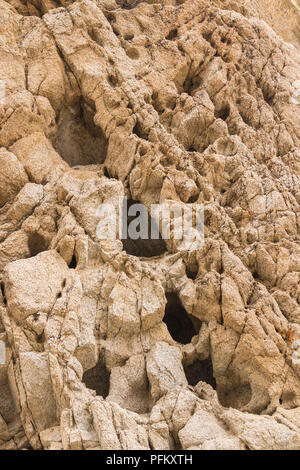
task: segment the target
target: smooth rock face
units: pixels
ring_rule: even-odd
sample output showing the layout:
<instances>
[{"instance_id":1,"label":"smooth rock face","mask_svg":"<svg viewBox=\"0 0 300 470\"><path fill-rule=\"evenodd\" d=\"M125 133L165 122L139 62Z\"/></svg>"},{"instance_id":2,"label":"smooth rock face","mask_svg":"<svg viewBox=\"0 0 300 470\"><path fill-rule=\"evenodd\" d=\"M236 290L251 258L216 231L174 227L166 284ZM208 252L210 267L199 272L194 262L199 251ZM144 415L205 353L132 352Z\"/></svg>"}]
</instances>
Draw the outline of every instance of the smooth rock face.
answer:
<instances>
[{"instance_id":1,"label":"smooth rock face","mask_svg":"<svg viewBox=\"0 0 300 470\"><path fill-rule=\"evenodd\" d=\"M0 0L0 92L5 91L4 99L0 95L0 343L0 449L200 449L300 449L300 77L299 32L297 28L298 2L193 0L135 2L110 0L40 1ZM112 214L120 215L119 199L126 195L131 204L138 201L147 206L172 200L185 209L200 203L204 207L205 239L202 249L185 250L173 240L123 242L120 232L116 240L100 240L99 227L103 228L103 215L98 209L101 204L110 204ZM280 17L288 11L285 31Z\"/></svg>"}]
</instances>

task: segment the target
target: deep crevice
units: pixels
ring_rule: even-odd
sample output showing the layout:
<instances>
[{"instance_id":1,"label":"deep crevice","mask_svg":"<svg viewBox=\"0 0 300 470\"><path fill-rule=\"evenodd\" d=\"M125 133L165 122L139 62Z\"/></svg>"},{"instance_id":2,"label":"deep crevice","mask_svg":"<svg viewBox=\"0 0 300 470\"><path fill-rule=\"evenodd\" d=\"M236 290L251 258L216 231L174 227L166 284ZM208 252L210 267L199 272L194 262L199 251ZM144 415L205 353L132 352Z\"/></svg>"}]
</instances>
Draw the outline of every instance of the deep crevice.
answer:
<instances>
[{"instance_id":1,"label":"deep crevice","mask_svg":"<svg viewBox=\"0 0 300 470\"><path fill-rule=\"evenodd\" d=\"M95 390L98 396L103 396L101 397L105 398L109 395L110 374L106 368L102 354L100 354L96 366L84 372L82 380L86 387L90 389Z\"/></svg>"},{"instance_id":2,"label":"deep crevice","mask_svg":"<svg viewBox=\"0 0 300 470\"><path fill-rule=\"evenodd\" d=\"M206 382L210 385L216 390L216 382L213 373L213 368L211 358L205 360L201 360L197 359L190 365L184 367L184 369L189 385L194 386L200 381Z\"/></svg>"},{"instance_id":3,"label":"deep crevice","mask_svg":"<svg viewBox=\"0 0 300 470\"><path fill-rule=\"evenodd\" d=\"M103 169L103 173L105 177L110 179L111 177L108 171L107 167L104 167Z\"/></svg>"},{"instance_id":4,"label":"deep crevice","mask_svg":"<svg viewBox=\"0 0 300 470\"><path fill-rule=\"evenodd\" d=\"M167 327L170 334L175 341L182 344L186 344L190 343L192 338L199 332L201 324L200 320L188 314L182 305L179 298L177 294L173 293L166 294L167 302L165 309L165 314L163 320Z\"/></svg>"},{"instance_id":5,"label":"deep crevice","mask_svg":"<svg viewBox=\"0 0 300 470\"><path fill-rule=\"evenodd\" d=\"M215 117L218 118L222 119L224 122L229 117L230 113L230 106L228 105L226 105L219 110L215 112Z\"/></svg>"},{"instance_id":6,"label":"deep crevice","mask_svg":"<svg viewBox=\"0 0 300 470\"><path fill-rule=\"evenodd\" d=\"M197 276L199 268L198 265L197 261L195 260L196 261L191 261L188 263L186 263L186 274L189 279L195 280Z\"/></svg>"},{"instance_id":7,"label":"deep crevice","mask_svg":"<svg viewBox=\"0 0 300 470\"><path fill-rule=\"evenodd\" d=\"M2 296L3 300L3 304L6 306L7 305L7 301L5 293L5 287L3 282L1 282L0 285Z\"/></svg>"},{"instance_id":8,"label":"deep crevice","mask_svg":"<svg viewBox=\"0 0 300 470\"><path fill-rule=\"evenodd\" d=\"M178 31L176 27L175 29L173 29L166 35L166 39L169 40L174 40L178 35Z\"/></svg>"},{"instance_id":9,"label":"deep crevice","mask_svg":"<svg viewBox=\"0 0 300 470\"><path fill-rule=\"evenodd\" d=\"M73 254L71 261L69 264L69 268L72 269L76 269L77 265L77 260L75 254Z\"/></svg>"}]
</instances>

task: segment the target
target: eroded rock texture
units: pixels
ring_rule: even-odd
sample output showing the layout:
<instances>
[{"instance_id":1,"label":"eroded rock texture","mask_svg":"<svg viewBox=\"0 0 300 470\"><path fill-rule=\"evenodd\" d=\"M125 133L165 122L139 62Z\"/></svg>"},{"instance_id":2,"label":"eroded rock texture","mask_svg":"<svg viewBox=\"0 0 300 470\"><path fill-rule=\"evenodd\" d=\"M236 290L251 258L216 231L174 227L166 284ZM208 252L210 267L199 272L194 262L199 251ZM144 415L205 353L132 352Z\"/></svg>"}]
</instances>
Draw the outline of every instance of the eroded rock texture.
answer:
<instances>
[{"instance_id":1,"label":"eroded rock texture","mask_svg":"<svg viewBox=\"0 0 300 470\"><path fill-rule=\"evenodd\" d=\"M294 46L284 42L265 22L251 15L252 2L190 0L141 3L137 0L85 0L56 2L51 0L0 1L0 79L6 83L6 100L0 107L0 259L1 281L0 340L6 344L6 362L0 366L0 449L50 449L300 449L300 364L293 358L295 342L300 336L300 179L300 55ZM99 241L96 234L98 206L105 201L115 205L122 195L148 206L171 198L186 207L197 203L205 206L205 244L201 250L184 252L171 242L158 249L150 244L127 246L120 241Z\"/></svg>"}]
</instances>

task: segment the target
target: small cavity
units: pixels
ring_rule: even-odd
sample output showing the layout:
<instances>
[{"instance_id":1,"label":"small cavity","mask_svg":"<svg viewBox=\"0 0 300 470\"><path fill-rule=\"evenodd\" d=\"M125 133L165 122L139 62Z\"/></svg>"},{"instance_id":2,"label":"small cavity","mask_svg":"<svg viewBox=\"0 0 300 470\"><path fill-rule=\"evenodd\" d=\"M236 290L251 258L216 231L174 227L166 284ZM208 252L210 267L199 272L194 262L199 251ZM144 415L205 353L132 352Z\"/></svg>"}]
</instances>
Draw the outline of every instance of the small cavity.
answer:
<instances>
[{"instance_id":1,"label":"small cavity","mask_svg":"<svg viewBox=\"0 0 300 470\"><path fill-rule=\"evenodd\" d=\"M178 35L178 31L176 27L175 29L173 29L166 35L166 39L169 40L174 40Z\"/></svg>"},{"instance_id":2,"label":"small cavity","mask_svg":"<svg viewBox=\"0 0 300 470\"><path fill-rule=\"evenodd\" d=\"M127 200L127 207L123 205L123 216L124 226L126 220L126 233L122 234L121 239L123 247L127 254L139 257L147 257L147 258L159 256L167 252L166 244L159 232L155 219L151 217L144 205L140 205L140 207L144 212L139 212L139 206L135 208L132 208L136 215L131 215L130 208L135 204L139 204L139 201ZM158 239L154 239L151 234L151 229L156 228L158 235ZM141 238L134 239L130 234L135 231Z\"/></svg>"},{"instance_id":3,"label":"small cavity","mask_svg":"<svg viewBox=\"0 0 300 470\"><path fill-rule=\"evenodd\" d=\"M251 387L249 383L244 383L231 389L221 393L220 391L218 394L220 403L225 407L230 408L240 409L245 406L249 403L252 397L252 392Z\"/></svg>"},{"instance_id":4,"label":"small cavity","mask_svg":"<svg viewBox=\"0 0 300 470\"><path fill-rule=\"evenodd\" d=\"M0 285L2 296L4 305L6 306L7 305L7 301L5 293L5 287L3 282L1 282Z\"/></svg>"},{"instance_id":5,"label":"small cavity","mask_svg":"<svg viewBox=\"0 0 300 470\"><path fill-rule=\"evenodd\" d=\"M33 233L28 236L28 246L30 254L30 257L33 257L42 252L47 250L48 248L48 244L43 236L36 232Z\"/></svg>"},{"instance_id":6,"label":"small cavity","mask_svg":"<svg viewBox=\"0 0 300 470\"><path fill-rule=\"evenodd\" d=\"M163 320L167 327L170 334L175 341L182 344L186 344L190 343L192 338L200 331L201 322L187 313L184 307L183 307L177 294L173 293L166 294L167 301L165 309L165 314Z\"/></svg>"},{"instance_id":7,"label":"small cavity","mask_svg":"<svg viewBox=\"0 0 300 470\"><path fill-rule=\"evenodd\" d=\"M196 360L190 365L185 367L184 369L186 376L189 385L194 386L200 381L206 382L210 385L216 390L216 382L213 373L213 368L211 358L204 360Z\"/></svg>"},{"instance_id":8,"label":"small cavity","mask_svg":"<svg viewBox=\"0 0 300 470\"><path fill-rule=\"evenodd\" d=\"M96 391L97 395L105 398L108 396L109 392L110 374L106 368L102 355L100 355L96 366L86 371L83 375L83 382L86 386L88 388Z\"/></svg>"},{"instance_id":9,"label":"small cavity","mask_svg":"<svg viewBox=\"0 0 300 470\"><path fill-rule=\"evenodd\" d=\"M77 265L77 260L75 254L73 254L71 261L69 264L69 268L72 269L76 269Z\"/></svg>"}]
</instances>

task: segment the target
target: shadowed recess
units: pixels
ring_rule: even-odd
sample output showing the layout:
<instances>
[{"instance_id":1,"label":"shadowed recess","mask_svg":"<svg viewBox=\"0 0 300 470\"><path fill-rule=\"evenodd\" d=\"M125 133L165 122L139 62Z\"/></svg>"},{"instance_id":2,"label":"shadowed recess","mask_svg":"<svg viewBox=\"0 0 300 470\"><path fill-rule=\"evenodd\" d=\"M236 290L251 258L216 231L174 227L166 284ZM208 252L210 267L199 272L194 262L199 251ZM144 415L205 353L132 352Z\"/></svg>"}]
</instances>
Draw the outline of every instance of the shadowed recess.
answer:
<instances>
[{"instance_id":1,"label":"shadowed recess","mask_svg":"<svg viewBox=\"0 0 300 470\"><path fill-rule=\"evenodd\" d=\"M83 379L82 380L86 387L90 389L95 390L98 396L102 396L104 398L108 397L109 392L110 374L107 370L104 363L103 357L100 354L98 361L95 367L86 371L83 375Z\"/></svg>"},{"instance_id":2,"label":"shadowed recess","mask_svg":"<svg viewBox=\"0 0 300 470\"><path fill-rule=\"evenodd\" d=\"M29 235L28 240L28 247L30 252L30 256L32 257L48 249L48 244L43 236L36 232L34 233Z\"/></svg>"},{"instance_id":3,"label":"shadowed recess","mask_svg":"<svg viewBox=\"0 0 300 470\"><path fill-rule=\"evenodd\" d=\"M173 293L166 294L167 302L165 309L165 314L163 320L167 327L170 334L174 340L182 344L187 344L191 342L192 337L196 335L200 331L201 322L197 319L188 314L182 305L177 294Z\"/></svg>"},{"instance_id":4,"label":"shadowed recess","mask_svg":"<svg viewBox=\"0 0 300 470\"><path fill-rule=\"evenodd\" d=\"M200 381L206 382L210 385L216 390L216 382L213 373L213 369L211 360L210 358L205 360L196 360L190 365L184 368L185 372L189 385L194 386Z\"/></svg>"},{"instance_id":5,"label":"shadowed recess","mask_svg":"<svg viewBox=\"0 0 300 470\"><path fill-rule=\"evenodd\" d=\"M249 383L244 383L233 387L227 390L218 390L218 394L220 403L225 407L230 407L234 408L239 409L247 405L250 401L252 396L252 392L251 387Z\"/></svg>"},{"instance_id":6,"label":"shadowed recess","mask_svg":"<svg viewBox=\"0 0 300 470\"><path fill-rule=\"evenodd\" d=\"M123 220L126 220L127 226L127 238L120 238L123 244L123 248L127 254L139 257L151 257L160 256L166 252L167 248L165 242L159 234L159 239L151 239L151 226L156 226L156 222L150 215L147 210L146 220L144 220L144 217L141 217L141 223L140 225L148 227L147 239L140 238L136 239L132 239L130 236L130 226L139 216L139 212L137 212L136 216L126 216L126 209L124 208L123 216ZM128 200L127 205L128 210L135 204L140 204L138 201ZM138 225L137 230L138 232L143 228Z\"/></svg>"},{"instance_id":7,"label":"shadowed recess","mask_svg":"<svg viewBox=\"0 0 300 470\"><path fill-rule=\"evenodd\" d=\"M95 125L94 121L95 109L93 105L87 103L82 99L73 107L64 107L60 113L57 124L57 134L54 140L54 147L64 160L71 166L75 166L95 164L102 164L106 157L108 143L100 127Z\"/></svg>"}]
</instances>

